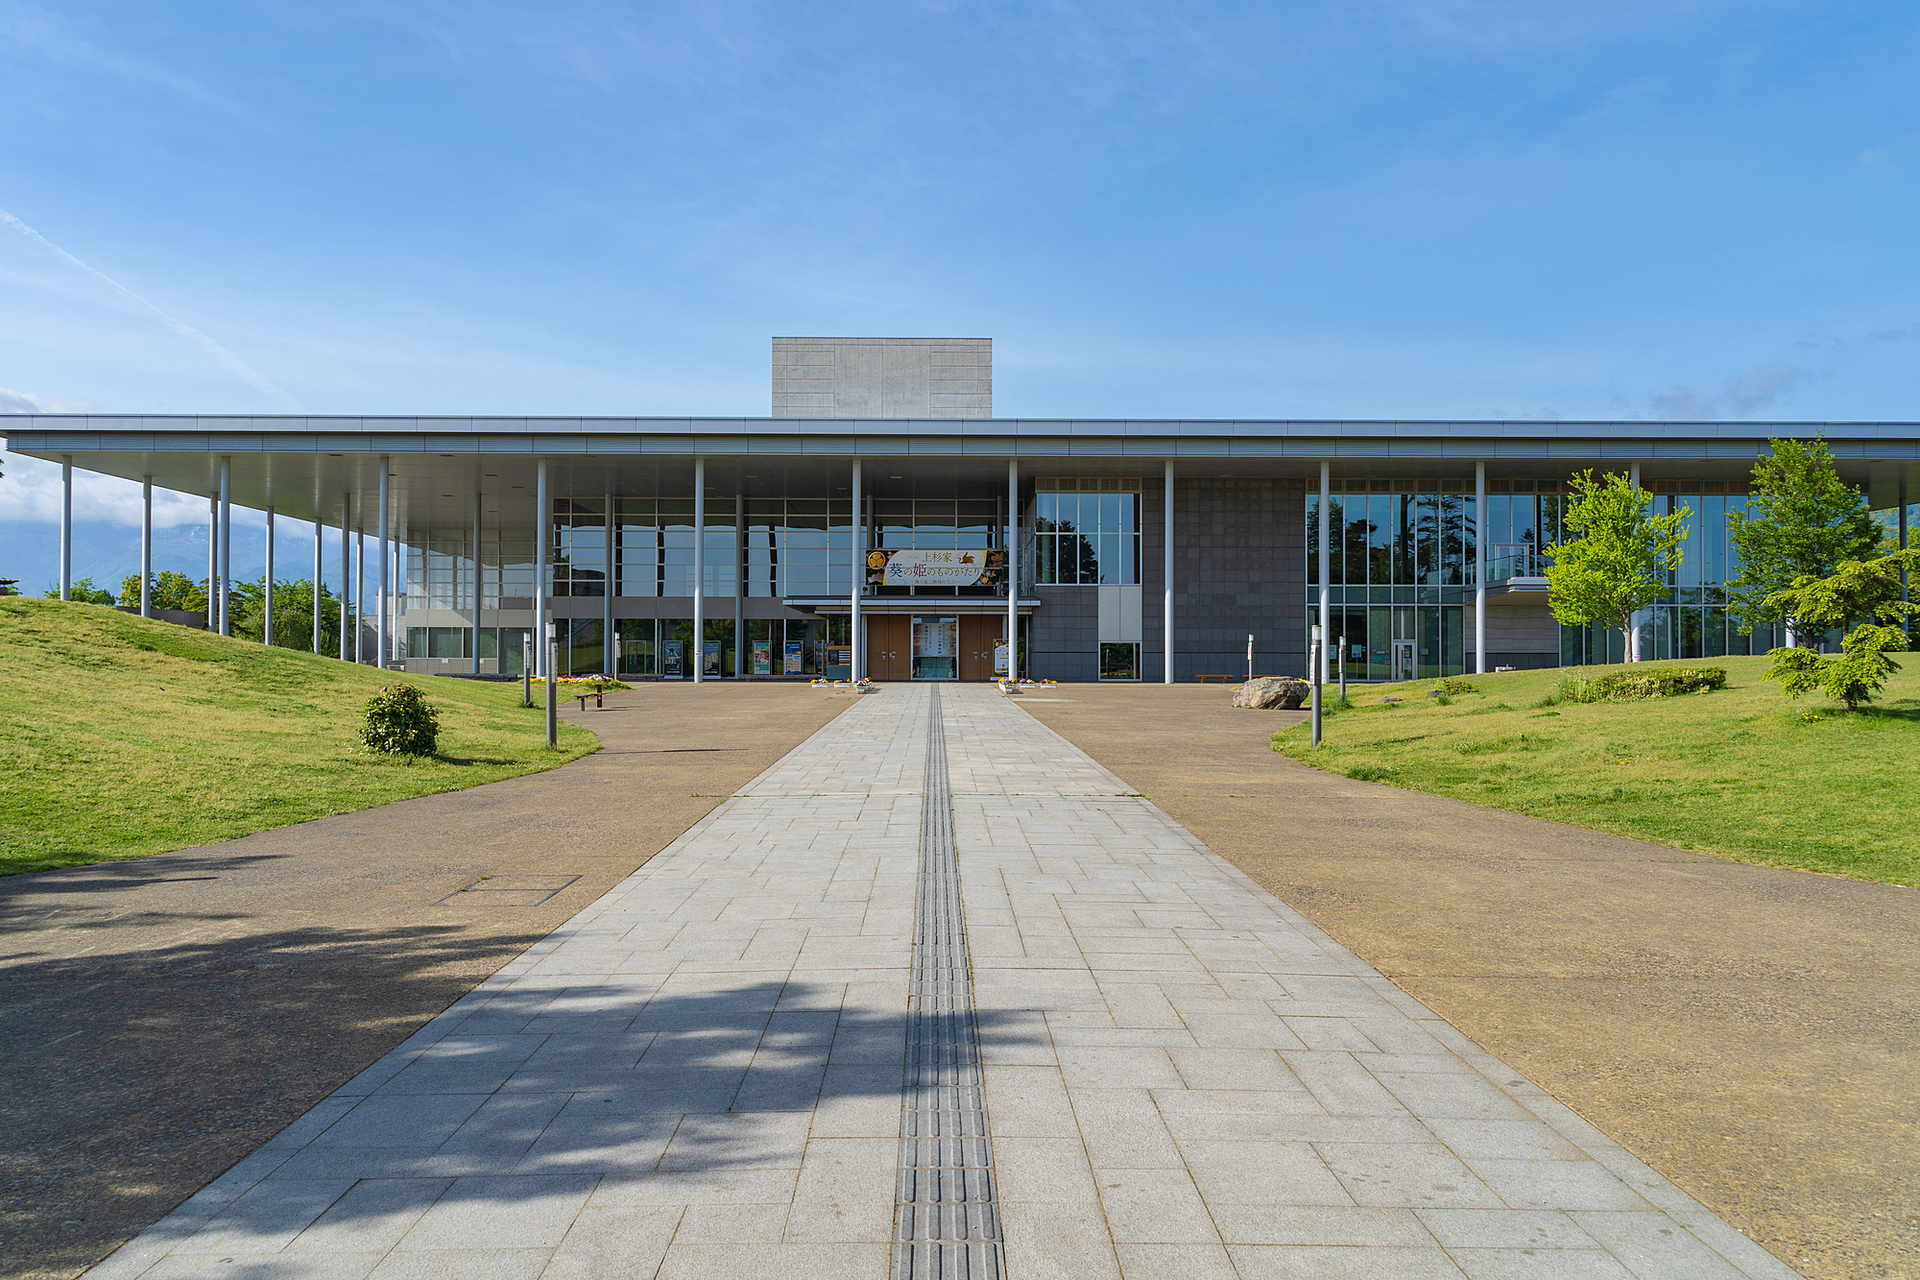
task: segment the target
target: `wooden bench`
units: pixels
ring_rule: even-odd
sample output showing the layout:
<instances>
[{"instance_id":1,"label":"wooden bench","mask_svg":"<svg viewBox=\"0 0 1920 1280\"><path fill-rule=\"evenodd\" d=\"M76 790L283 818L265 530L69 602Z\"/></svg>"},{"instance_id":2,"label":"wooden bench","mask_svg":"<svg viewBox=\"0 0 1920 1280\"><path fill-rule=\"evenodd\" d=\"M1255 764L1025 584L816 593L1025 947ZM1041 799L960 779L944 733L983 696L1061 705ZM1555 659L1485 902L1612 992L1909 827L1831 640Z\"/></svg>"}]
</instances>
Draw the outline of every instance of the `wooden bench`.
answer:
<instances>
[{"instance_id":1,"label":"wooden bench","mask_svg":"<svg viewBox=\"0 0 1920 1280\"><path fill-rule=\"evenodd\" d=\"M604 709L603 692L603 686L596 685L591 692L581 693L570 695L578 701L582 712L586 710L586 703L589 698L593 699L597 709Z\"/></svg>"},{"instance_id":2,"label":"wooden bench","mask_svg":"<svg viewBox=\"0 0 1920 1280\"><path fill-rule=\"evenodd\" d=\"M1225 683L1231 683L1240 677L1224 674L1199 674L1194 677L1197 682L1218 681Z\"/></svg>"}]
</instances>

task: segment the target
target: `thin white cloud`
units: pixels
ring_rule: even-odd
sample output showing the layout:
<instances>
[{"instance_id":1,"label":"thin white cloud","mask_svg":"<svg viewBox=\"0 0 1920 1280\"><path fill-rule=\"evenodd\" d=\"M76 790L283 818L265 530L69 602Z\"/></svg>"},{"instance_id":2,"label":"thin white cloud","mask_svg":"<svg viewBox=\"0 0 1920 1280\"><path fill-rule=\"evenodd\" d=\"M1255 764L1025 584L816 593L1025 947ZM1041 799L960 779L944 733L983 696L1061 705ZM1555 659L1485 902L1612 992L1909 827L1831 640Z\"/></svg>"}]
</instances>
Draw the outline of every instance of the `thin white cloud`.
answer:
<instances>
[{"instance_id":1,"label":"thin white cloud","mask_svg":"<svg viewBox=\"0 0 1920 1280\"><path fill-rule=\"evenodd\" d=\"M1677 386L1665 393L1652 396L1650 402L1654 418L1671 421L1701 421L1718 419L1724 416L1747 417L1769 407L1810 376L1809 370L1793 365L1779 363L1759 366L1745 374L1729 380L1720 396L1708 395L1688 386Z\"/></svg>"},{"instance_id":2,"label":"thin white cloud","mask_svg":"<svg viewBox=\"0 0 1920 1280\"><path fill-rule=\"evenodd\" d=\"M275 397L290 406L298 408L293 398L209 336L163 311L148 300L54 244L39 232L4 209L0 209L0 223L12 228L50 251L69 264L96 277L152 315L173 331L202 347L221 365L254 387Z\"/></svg>"},{"instance_id":3,"label":"thin white cloud","mask_svg":"<svg viewBox=\"0 0 1920 1280\"><path fill-rule=\"evenodd\" d=\"M75 413L95 412L103 407L87 400L50 397L0 388L0 414Z\"/></svg>"},{"instance_id":4,"label":"thin white cloud","mask_svg":"<svg viewBox=\"0 0 1920 1280\"><path fill-rule=\"evenodd\" d=\"M62 494L61 470L59 464L9 453L0 467L0 523L58 523ZM141 521L141 488L138 483L75 469L73 517L76 524L94 522L137 528ZM207 498L156 488L154 492L154 525L163 528L206 522Z\"/></svg>"}]
</instances>

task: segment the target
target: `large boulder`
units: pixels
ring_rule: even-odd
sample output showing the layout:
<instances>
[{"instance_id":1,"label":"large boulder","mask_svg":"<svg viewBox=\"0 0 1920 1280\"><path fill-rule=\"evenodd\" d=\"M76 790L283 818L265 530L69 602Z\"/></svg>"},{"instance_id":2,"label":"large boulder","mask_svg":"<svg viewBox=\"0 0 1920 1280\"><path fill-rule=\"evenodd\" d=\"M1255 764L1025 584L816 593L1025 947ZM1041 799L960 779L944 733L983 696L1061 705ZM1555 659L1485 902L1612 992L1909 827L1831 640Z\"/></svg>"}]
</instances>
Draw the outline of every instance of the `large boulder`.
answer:
<instances>
[{"instance_id":1,"label":"large boulder","mask_svg":"<svg viewBox=\"0 0 1920 1280\"><path fill-rule=\"evenodd\" d=\"M1260 677L1243 684L1233 695L1232 706L1259 709L1297 710L1311 695L1311 686L1307 680L1291 677Z\"/></svg>"}]
</instances>

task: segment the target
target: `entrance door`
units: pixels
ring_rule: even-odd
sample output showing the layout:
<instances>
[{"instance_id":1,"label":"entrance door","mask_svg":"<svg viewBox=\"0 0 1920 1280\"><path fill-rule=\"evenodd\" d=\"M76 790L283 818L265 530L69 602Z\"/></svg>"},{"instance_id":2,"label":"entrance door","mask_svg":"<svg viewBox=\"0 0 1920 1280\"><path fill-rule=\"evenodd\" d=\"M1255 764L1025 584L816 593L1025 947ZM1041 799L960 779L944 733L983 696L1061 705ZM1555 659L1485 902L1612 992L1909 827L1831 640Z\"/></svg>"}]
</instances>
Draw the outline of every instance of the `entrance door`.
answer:
<instances>
[{"instance_id":1,"label":"entrance door","mask_svg":"<svg viewBox=\"0 0 1920 1280\"><path fill-rule=\"evenodd\" d=\"M1005 626L1004 618L996 615L973 614L960 616L960 680L986 682L994 679L994 648L999 642Z\"/></svg>"},{"instance_id":2,"label":"entrance door","mask_svg":"<svg viewBox=\"0 0 1920 1280\"><path fill-rule=\"evenodd\" d=\"M958 618L953 616L914 616L912 620L912 659L911 678L917 680L952 681L958 679L959 643Z\"/></svg>"},{"instance_id":3,"label":"entrance door","mask_svg":"<svg viewBox=\"0 0 1920 1280\"><path fill-rule=\"evenodd\" d=\"M1395 682L1408 681L1414 679L1415 663L1415 641L1409 639L1392 641L1392 669L1390 679Z\"/></svg>"},{"instance_id":4,"label":"entrance door","mask_svg":"<svg viewBox=\"0 0 1920 1280\"><path fill-rule=\"evenodd\" d=\"M863 620L867 636L866 675L877 682L910 679L910 619L908 615L872 614Z\"/></svg>"}]
</instances>

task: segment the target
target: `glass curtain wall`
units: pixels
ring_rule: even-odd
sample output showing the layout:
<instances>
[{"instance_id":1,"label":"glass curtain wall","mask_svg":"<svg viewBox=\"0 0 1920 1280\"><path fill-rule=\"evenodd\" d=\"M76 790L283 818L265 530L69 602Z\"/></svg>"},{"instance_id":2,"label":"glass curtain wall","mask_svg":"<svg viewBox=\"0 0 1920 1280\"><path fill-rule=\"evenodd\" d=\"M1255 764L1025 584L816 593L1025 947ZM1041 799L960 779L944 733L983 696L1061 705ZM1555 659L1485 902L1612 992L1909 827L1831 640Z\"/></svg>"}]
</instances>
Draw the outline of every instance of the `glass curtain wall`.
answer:
<instances>
[{"instance_id":1,"label":"glass curtain wall","mask_svg":"<svg viewBox=\"0 0 1920 1280\"><path fill-rule=\"evenodd\" d=\"M1336 645L1345 637L1349 679L1427 678L1464 671L1464 637L1472 602L1476 538L1485 533L1489 583L1545 574L1545 548L1565 537L1564 516L1572 497L1564 480L1501 479L1489 481L1485 513L1476 513L1472 481L1350 479L1334 483L1330 504L1330 584ZM1738 619L1728 615L1725 581L1739 573L1738 554L1728 535L1728 515L1746 509L1746 485L1727 482L1667 481L1653 484L1655 514L1689 509L1688 534L1667 600L1646 611L1647 657L1685 659L1762 653L1785 641L1780 628L1764 626L1742 636ZM1571 666L1625 661L1625 638L1604 627L1561 627L1562 662ZM1318 603L1318 494L1310 484L1305 507L1308 601Z\"/></svg>"},{"instance_id":2,"label":"glass curtain wall","mask_svg":"<svg viewBox=\"0 0 1920 1280\"><path fill-rule=\"evenodd\" d=\"M471 554L471 531L439 529L417 534L414 542L406 547L407 609L471 609L476 569ZM503 538L497 529L482 532L478 573L482 609L531 608L535 570L531 538Z\"/></svg>"},{"instance_id":3,"label":"glass curtain wall","mask_svg":"<svg viewBox=\"0 0 1920 1280\"><path fill-rule=\"evenodd\" d=\"M847 644L848 620L842 617L797 619L746 619L745 653L741 656L744 674L762 677L813 677L826 675L826 646ZM691 619L642 618L615 620L620 643L620 675L638 677L682 678L691 675ZM708 642L720 644L722 664L730 671L733 660L732 620L728 619L708 624Z\"/></svg>"},{"instance_id":4,"label":"glass curtain wall","mask_svg":"<svg viewBox=\"0 0 1920 1280\"><path fill-rule=\"evenodd\" d=\"M1653 513L1663 515L1686 509L1690 514L1683 523L1688 532L1677 568L1670 575L1670 598L1646 611L1642 644L1643 656L1659 659L1690 659L1763 654L1785 642L1784 629L1765 623L1742 635L1740 618L1729 613L1725 582L1739 574L1741 560L1730 536L1730 515L1747 511L1749 486L1740 482L1655 481ZM1563 663L1591 664L1625 661L1625 638L1615 629L1562 627Z\"/></svg>"},{"instance_id":5,"label":"glass curtain wall","mask_svg":"<svg viewBox=\"0 0 1920 1280\"><path fill-rule=\"evenodd\" d=\"M788 498L748 498L746 505L747 596L754 597L813 596L846 595L851 590L851 500Z\"/></svg>"},{"instance_id":6,"label":"glass curtain wall","mask_svg":"<svg viewBox=\"0 0 1920 1280\"><path fill-rule=\"evenodd\" d=\"M1051 585L1139 584L1140 580L1140 479L1043 477L1036 480L1034 506L1034 539L1037 582Z\"/></svg>"},{"instance_id":7,"label":"glass curtain wall","mask_svg":"<svg viewBox=\"0 0 1920 1280\"><path fill-rule=\"evenodd\" d=\"M1477 524L1472 480L1349 479L1334 482L1329 507L1329 576L1334 654L1345 654L1349 680L1415 679L1462 673L1465 663L1462 602L1471 599ZM1317 622L1319 591L1319 493L1310 484L1306 507L1308 628Z\"/></svg>"},{"instance_id":8,"label":"glass curtain wall","mask_svg":"<svg viewBox=\"0 0 1920 1280\"><path fill-rule=\"evenodd\" d=\"M997 497L971 498L875 498L869 508L868 548L881 550L930 549L992 550L1004 543L1004 501ZM925 596L994 596L995 587L982 584L964 587L941 586L881 587L879 594Z\"/></svg>"}]
</instances>

